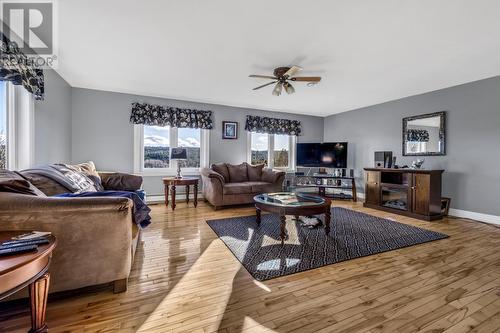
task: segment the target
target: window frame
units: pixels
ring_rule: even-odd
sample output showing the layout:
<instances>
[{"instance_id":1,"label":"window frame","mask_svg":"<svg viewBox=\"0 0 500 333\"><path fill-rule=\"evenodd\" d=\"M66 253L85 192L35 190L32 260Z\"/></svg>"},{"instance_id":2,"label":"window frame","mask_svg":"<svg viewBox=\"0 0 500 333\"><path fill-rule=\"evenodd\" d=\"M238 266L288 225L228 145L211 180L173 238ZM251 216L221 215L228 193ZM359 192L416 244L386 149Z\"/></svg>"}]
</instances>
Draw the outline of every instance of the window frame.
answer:
<instances>
[{"instance_id":1,"label":"window frame","mask_svg":"<svg viewBox=\"0 0 500 333\"><path fill-rule=\"evenodd\" d=\"M175 161L170 160L168 168L144 168L144 124L139 124L134 126L134 173L147 176L173 176L177 174L177 165L178 161L174 160ZM210 134L209 130L204 129L200 129L200 168L182 168L182 174L187 176L191 175L195 176L200 174L200 169L209 165L209 140ZM169 136L170 148L174 148L178 147L178 127L169 127Z\"/></svg>"},{"instance_id":2,"label":"window frame","mask_svg":"<svg viewBox=\"0 0 500 333\"><path fill-rule=\"evenodd\" d=\"M296 151L297 137L293 135L288 135L289 143L288 167L274 167L274 154L275 134L268 134L268 145L267 149L268 153L268 158L267 156L268 163L267 167L273 169L284 171L296 171ZM251 164L251 159L252 133L254 132L247 131L247 163Z\"/></svg>"}]
</instances>

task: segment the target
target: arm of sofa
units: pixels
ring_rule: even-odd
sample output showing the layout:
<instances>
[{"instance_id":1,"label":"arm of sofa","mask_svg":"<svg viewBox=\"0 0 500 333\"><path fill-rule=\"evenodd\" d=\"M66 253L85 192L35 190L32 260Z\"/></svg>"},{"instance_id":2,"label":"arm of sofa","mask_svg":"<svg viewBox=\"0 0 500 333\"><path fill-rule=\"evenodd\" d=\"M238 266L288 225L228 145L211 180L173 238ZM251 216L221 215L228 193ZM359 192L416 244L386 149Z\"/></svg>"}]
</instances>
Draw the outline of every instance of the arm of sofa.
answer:
<instances>
[{"instance_id":1,"label":"arm of sofa","mask_svg":"<svg viewBox=\"0 0 500 333\"><path fill-rule=\"evenodd\" d=\"M125 173L113 172L99 172L102 184L105 190L131 191L136 191L140 189L142 185L143 179L141 176L134 175Z\"/></svg>"},{"instance_id":2,"label":"arm of sofa","mask_svg":"<svg viewBox=\"0 0 500 333\"><path fill-rule=\"evenodd\" d=\"M223 201L223 187L225 183L223 176L209 168L202 168L200 171L202 180L203 188L203 193L205 200L208 200L213 206L217 207L222 205Z\"/></svg>"},{"instance_id":3,"label":"arm of sofa","mask_svg":"<svg viewBox=\"0 0 500 333\"><path fill-rule=\"evenodd\" d=\"M269 168L266 168L262 170L262 181L268 182L274 184L278 184L281 186L284 180L284 178L286 173L282 171L276 171Z\"/></svg>"},{"instance_id":4,"label":"arm of sofa","mask_svg":"<svg viewBox=\"0 0 500 333\"><path fill-rule=\"evenodd\" d=\"M123 282L129 275L132 262L132 235L133 231L132 216L132 201L126 198L111 197L89 198L63 198L41 197L9 193L0 193L0 230L28 230L49 231L57 237L58 243L54 253L50 269L52 273L51 292L74 289L87 286L118 281Z\"/></svg>"}]
</instances>

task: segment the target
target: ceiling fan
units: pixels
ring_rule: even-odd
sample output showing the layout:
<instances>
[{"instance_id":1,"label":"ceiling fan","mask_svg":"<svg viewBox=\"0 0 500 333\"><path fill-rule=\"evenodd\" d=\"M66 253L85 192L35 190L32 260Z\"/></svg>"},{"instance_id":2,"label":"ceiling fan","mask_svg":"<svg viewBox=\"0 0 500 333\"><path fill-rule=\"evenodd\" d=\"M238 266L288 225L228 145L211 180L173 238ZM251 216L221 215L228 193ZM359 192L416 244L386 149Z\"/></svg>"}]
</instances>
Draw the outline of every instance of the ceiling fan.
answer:
<instances>
[{"instance_id":1,"label":"ceiling fan","mask_svg":"<svg viewBox=\"0 0 500 333\"><path fill-rule=\"evenodd\" d=\"M293 77L299 71L303 69L298 66L293 66L291 67L281 67L275 68L273 72L274 76L260 75L249 75L249 77L270 79L274 81L271 82L252 89L257 90L262 88L276 83L272 93L273 95L278 96L282 94L283 87L288 94L293 94L295 91L294 87L291 85L290 81L297 82L308 82L307 85L313 85L318 83L321 79L321 77Z\"/></svg>"}]
</instances>

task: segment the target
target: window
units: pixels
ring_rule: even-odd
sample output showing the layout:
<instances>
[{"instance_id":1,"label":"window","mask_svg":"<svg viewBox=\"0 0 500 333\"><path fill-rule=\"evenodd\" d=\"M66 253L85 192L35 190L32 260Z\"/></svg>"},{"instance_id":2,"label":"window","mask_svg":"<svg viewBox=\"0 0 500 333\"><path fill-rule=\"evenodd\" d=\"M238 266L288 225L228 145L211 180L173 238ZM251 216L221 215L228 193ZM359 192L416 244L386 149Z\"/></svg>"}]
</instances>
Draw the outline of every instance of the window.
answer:
<instances>
[{"instance_id":1,"label":"window","mask_svg":"<svg viewBox=\"0 0 500 333\"><path fill-rule=\"evenodd\" d=\"M274 167L279 168L288 168L289 164L290 142L288 135L274 135L274 152L273 150Z\"/></svg>"},{"instance_id":2,"label":"window","mask_svg":"<svg viewBox=\"0 0 500 333\"><path fill-rule=\"evenodd\" d=\"M208 166L208 145L209 131L205 130L189 128L176 128L157 126L135 125L135 172L140 173L145 173L151 175L172 175L176 173L177 163L181 163L180 165L184 174L197 174L200 167ZM170 148L183 147L187 148L187 155L188 159L185 161L170 161Z\"/></svg>"},{"instance_id":3,"label":"window","mask_svg":"<svg viewBox=\"0 0 500 333\"><path fill-rule=\"evenodd\" d=\"M7 98L6 85L5 81L0 81L0 169L7 169Z\"/></svg>"},{"instance_id":4,"label":"window","mask_svg":"<svg viewBox=\"0 0 500 333\"><path fill-rule=\"evenodd\" d=\"M251 132L251 155L250 164L254 165L257 164L264 164L268 165L268 160L269 138L269 134L255 133Z\"/></svg>"},{"instance_id":5,"label":"window","mask_svg":"<svg viewBox=\"0 0 500 333\"><path fill-rule=\"evenodd\" d=\"M177 138L178 147L185 147L187 150L187 161L181 161L181 168L199 168L200 166L201 131L200 129L184 128L179 128L178 131L178 140Z\"/></svg>"},{"instance_id":6,"label":"window","mask_svg":"<svg viewBox=\"0 0 500 333\"><path fill-rule=\"evenodd\" d=\"M144 126L144 163L143 167L146 169L157 168L169 168L170 150L170 127L148 126Z\"/></svg>"},{"instance_id":7,"label":"window","mask_svg":"<svg viewBox=\"0 0 500 333\"><path fill-rule=\"evenodd\" d=\"M25 169L32 166L33 156L33 116L34 100L32 95L21 86L12 84L4 81L0 81L0 168L15 170Z\"/></svg>"},{"instance_id":8,"label":"window","mask_svg":"<svg viewBox=\"0 0 500 333\"><path fill-rule=\"evenodd\" d=\"M295 167L295 159L296 137L287 135L277 135L249 132L248 133L248 139L249 143L248 147L248 163L255 165L264 163L271 168L285 169L293 170Z\"/></svg>"}]
</instances>

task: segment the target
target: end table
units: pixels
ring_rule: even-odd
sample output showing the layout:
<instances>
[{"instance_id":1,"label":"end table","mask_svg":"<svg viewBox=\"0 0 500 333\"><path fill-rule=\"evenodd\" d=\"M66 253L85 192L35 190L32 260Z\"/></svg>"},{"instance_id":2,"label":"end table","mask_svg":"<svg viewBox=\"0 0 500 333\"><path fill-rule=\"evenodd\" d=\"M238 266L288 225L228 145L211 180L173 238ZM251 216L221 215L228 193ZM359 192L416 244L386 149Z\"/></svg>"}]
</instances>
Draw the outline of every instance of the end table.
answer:
<instances>
[{"instance_id":1,"label":"end table","mask_svg":"<svg viewBox=\"0 0 500 333\"><path fill-rule=\"evenodd\" d=\"M49 238L50 243L39 245L37 252L32 252L19 254L15 254L10 256L0 257L0 299L5 298L28 286L29 286L29 291L31 315L31 328L30 333L39 333L49 331L45 322L45 313L49 286L50 278L48 271L52 254L57 242L55 237L52 234ZM0 231L0 242L9 240L13 237L29 232L30 231Z\"/></svg>"},{"instance_id":2,"label":"end table","mask_svg":"<svg viewBox=\"0 0 500 333\"><path fill-rule=\"evenodd\" d=\"M186 202L189 203L189 199L190 185L193 185L194 189L194 207L197 207L198 191L198 183L199 179L195 177L184 177L180 178L172 177L163 178L165 198L165 205L168 206L169 200L169 191L171 194L171 204L172 210L175 210L176 204L176 186L181 186L186 185ZM169 189L171 185L171 190Z\"/></svg>"}]
</instances>

